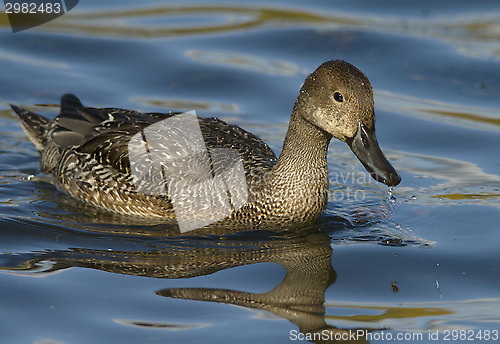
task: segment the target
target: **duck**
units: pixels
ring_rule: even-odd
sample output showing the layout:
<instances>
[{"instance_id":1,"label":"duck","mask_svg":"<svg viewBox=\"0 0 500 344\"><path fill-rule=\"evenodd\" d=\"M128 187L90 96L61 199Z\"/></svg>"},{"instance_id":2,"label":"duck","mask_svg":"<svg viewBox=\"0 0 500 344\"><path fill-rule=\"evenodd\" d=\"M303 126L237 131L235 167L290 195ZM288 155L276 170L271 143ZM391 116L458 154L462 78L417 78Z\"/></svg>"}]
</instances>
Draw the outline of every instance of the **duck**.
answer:
<instances>
[{"instance_id":1,"label":"duck","mask_svg":"<svg viewBox=\"0 0 500 344\"><path fill-rule=\"evenodd\" d=\"M284 224L307 223L318 219L327 206L329 188L327 158L329 143L334 138L346 143L373 179L390 187L398 185L402 178L381 151L376 137L373 90L368 77L355 66L343 60L332 60L323 63L305 79L294 104L281 152L278 158L268 145L254 134L216 118L199 117L192 113L143 113L126 109L85 107L74 94L64 94L61 99L60 113L52 120L28 110L11 105L28 137L32 141L40 155L40 171L53 176L58 187L77 200L107 211L128 216L177 222L182 232L217 223L253 224L274 223Z\"/></svg>"}]
</instances>

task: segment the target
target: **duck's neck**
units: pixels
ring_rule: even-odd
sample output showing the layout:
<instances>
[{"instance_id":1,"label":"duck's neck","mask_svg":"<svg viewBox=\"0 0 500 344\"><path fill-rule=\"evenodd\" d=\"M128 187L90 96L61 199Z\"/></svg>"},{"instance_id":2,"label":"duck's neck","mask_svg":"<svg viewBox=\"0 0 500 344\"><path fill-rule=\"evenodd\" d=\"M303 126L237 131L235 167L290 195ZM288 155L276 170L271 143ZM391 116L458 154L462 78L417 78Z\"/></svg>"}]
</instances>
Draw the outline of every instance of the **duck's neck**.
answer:
<instances>
[{"instance_id":1,"label":"duck's neck","mask_svg":"<svg viewBox=\"0 0 500 344\"><path fill-rule=\"evenodd\" d=\"M285 175L292 171L298 171L307 172L319 169L327 169L327 156L328 146L332 136L304 119L300 114L296 108L294 108L289 124L288 130L284 142L282 150L277 163L274 169L279 171Z\"/></svg>"},{"instance_id":2,"label":"duck's neck","mask_svg":"<svg viewBox=\"0 0 500 344\"><path fill-rule=\"evenodd\" d=\"M274 198L280 200L280 208L274 212L280 212L283 217L302 220L317 217L326 207L329 186L328 181L327 155L328 145L332 136L305 120L294 107L282 151L277 162L272 171L268 186Z\"/></svg>"}]
</instances>

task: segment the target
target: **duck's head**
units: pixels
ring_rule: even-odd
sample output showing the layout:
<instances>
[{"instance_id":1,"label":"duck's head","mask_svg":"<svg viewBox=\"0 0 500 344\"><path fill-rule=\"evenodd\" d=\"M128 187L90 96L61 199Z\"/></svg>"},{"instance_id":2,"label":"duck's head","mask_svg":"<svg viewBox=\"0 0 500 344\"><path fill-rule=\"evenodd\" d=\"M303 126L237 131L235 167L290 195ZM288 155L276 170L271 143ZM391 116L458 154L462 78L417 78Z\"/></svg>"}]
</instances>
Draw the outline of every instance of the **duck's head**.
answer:
<instances>
[{"instance_id":1,"label":"duck's head","mask_svg":"<svg viewBox=\"0 0 500 344\"><path fill-rule=\"evenodd\" d=\"M400 183L401 179L399 175L383 154L378 144L375 133L375 121L373 91L369 79L357 68L351 64L340 60L335 60L324 63L306 78L297 100L297 104L304 105L301 114L309 122L336 138L348 144L351 149L366 169L374 179L389 186L394 186Z\"/></svg>"}]
</instances>

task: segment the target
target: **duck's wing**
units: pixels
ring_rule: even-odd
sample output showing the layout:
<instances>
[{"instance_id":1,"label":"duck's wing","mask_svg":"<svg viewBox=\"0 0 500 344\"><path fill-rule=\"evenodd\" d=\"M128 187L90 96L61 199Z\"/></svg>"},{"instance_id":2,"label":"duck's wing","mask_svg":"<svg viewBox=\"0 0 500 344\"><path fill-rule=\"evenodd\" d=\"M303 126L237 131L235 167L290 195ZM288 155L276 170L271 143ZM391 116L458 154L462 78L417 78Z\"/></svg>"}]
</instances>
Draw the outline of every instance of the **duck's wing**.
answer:
<instances>
[{"instance_id":1,"label":"duck's wing","mask_svg":"<svg viewBox=\"0 0 500 344\"><path fill-rule=\"evenodd\" d=\"M143 113L131 110L112 108L93 108L83 106L77 97L71 94L64 94L61 99L61 112L54 120L55 125L50 134L51 138L62 151L70 148L76 152L84 154L96 160L100 165L112 167L123 173L130 172L128 157L128 145L130 138L145 128L161 120L175 115L177 113Z\"/></svg>"},{"instance_id":2,"label":"duck's wing","mask_svg":"<svg viewBox=\"0 0 500 344\"><path fill-rule=\"evenodd\" d=\"M252 177L260 177L263 173L268 171L276 164L277 158L275 154L269 146L257 136L235 125L228 124L223 121L216 118L205 118L200 120L200 125L204 140L209 151L219 148L223 148L235 150L239 155L243 163L248 183Z\"/></svg>"},{"instance_id":3,"label":"duck's wing","mask_svg":"<svg viewBox=\"0 0 500 344\"><path fill-rule=\"evenodd\" d=\"M159 113L143 113L124 109L106 108L101 109L84 107L75 95L64 95L61 102L61 112L55 119L59 127L52 132L53 140L63 149L72 146L77 152L87 154L103 165L108 165L123 173L130 173L129 148L130 141L134 135L142 132L151 125L180 114L179 112ZM205 145L209 152L219 148L233 149L241 156L247 177L261 171L270 170L276 161L276 156L269 146L255 135L235 125L230 125L223 121L216 118L197 118Z\"/></svg>"}]
</instances>

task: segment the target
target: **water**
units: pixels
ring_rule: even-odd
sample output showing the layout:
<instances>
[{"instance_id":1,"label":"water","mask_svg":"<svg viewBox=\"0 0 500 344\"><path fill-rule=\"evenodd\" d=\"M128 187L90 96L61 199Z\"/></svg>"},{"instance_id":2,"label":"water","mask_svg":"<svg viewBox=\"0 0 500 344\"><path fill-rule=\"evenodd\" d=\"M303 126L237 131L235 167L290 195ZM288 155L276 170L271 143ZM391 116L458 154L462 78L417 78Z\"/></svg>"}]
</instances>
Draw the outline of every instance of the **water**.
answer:
<instances>
[{"instance_id":1,"label":"water","mask_svg":"<svg viewBox=\"0 0 500 344\"><path fill-rule=\"evenodd\" d=\"M394 195L394 192L393 187L390 187L388 192L389 200L392 204L395 204L397 199ZM414 199L413 197L415 196L413 196L412 199Z\"/></svg>"},{"instance_id":2,"label":"water","mask_svg":"<svg viewBox=\"0 0 500 344\"><path fill-rule=\"evenodd\" d=\"M357 342L390 342L383 334L422 334L422 338L406 337L405 343L435 342L433 335L464 343L459 334L474 335L475 342L492 342L500 316L500 236L498 229L500 198L500 99L499 3L495 1L347 1L270 1L262 2L220 1L215 4L196 2L122 1L80 2L69 14L37 28L12 35L6 17L0 17L0 257L1 343L99 343L192 342L215 343L229 341L287 343L301 334L312 334L325 330L334 337L359 328L370 332ZM147 111L192 110L203 116L215 115L257 134L279 153L292 106L305 76L326 60L347 59L366 73L375 88L378 139L383 150L404 179L389 196L387 187L372 182L352 153L341 142L333 142L329 149L330 203L318 225L278 232L267 230L238 233L172 235L165 225L143 223L100 212L72 201L39 172L39 158L8 105L57 104L62 93L73 92L88 106L117 106ZM35 110L53 116L57 107L42 107Z\"/></svg>"}]
</instances>

